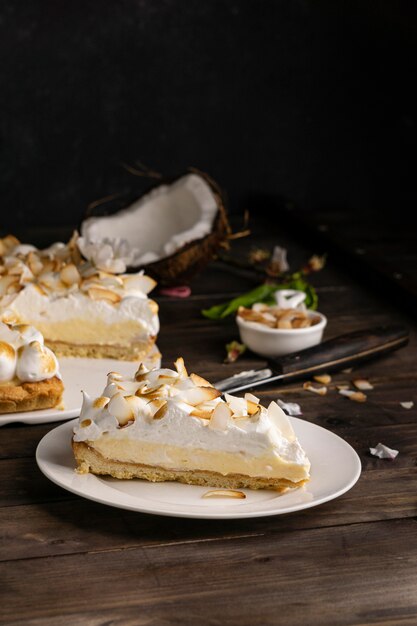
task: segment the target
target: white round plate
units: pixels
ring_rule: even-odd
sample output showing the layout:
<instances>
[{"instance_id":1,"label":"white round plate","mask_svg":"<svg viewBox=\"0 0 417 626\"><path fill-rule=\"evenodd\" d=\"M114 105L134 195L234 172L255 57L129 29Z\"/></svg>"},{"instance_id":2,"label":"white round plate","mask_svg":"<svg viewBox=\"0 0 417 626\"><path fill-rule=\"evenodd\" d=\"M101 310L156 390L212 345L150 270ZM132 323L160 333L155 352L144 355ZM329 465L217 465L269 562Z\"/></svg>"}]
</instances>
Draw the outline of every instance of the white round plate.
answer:
<instances>
[{"instance_id":1,"label":"white round plate","mask_svg":"<svg viewBox=\"0 0 417 626\"><path fill-rule=\"evenodd\" d=\"M132 376L138 367L138 362L124 361L112 359L100 359L71 357L61 357L59 361L61 374L64 385L64 390L62 408L56 408L5 414L0 414L0 426L15 422L22 422L28 424L36 424L67 420L79 416L82 402L82 390L93 396L99 396L106 384L106 374L111 371L116 371L125 376ZM151 354L149 363L151 367L159 367L159 359L157 351Z\"/></svg>"},{"instance_id":2,"label":"white round plate","mask_svg":"<svg viewBox=\"0 0 417 626\"><path fill-rule=\"evenodd\" d=\"M73 493L97 502L129 510L177 517L200 518L247 518L289 513L316 506L340 496L352 487L360 476L361 466L358 455L348 443L328 430L297 418L290 418L296 433L311 462L311 480L301 488L282 494L268 490L242 490L246 495L246 499L218 498L201 498L210 488L170 482L152 483L140 479L122 480L88 474L80 475L75 472L75 463L71 448L72 429L76 420L63 424L49 432L38 445L36 457L39 468L51 481Z\"/></svg>"}]
</instances>

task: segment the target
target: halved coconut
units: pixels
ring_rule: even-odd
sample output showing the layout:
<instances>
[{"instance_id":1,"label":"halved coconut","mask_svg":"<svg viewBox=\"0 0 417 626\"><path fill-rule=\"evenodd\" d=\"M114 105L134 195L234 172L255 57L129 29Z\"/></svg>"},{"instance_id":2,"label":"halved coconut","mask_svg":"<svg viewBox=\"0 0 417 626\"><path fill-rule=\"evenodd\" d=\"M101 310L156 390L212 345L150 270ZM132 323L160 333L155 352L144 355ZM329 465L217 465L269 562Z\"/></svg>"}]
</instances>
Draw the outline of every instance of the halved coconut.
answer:
<instances>
[{"instance_id":1,"label":"halved coconut","mask_svg":"<svg viewBox=\"0 0 417 626\"><path fill-rule=\"evenodd\" d=\"M137 270L142 268L162 284L171 284L188 279L207 264L219 247L226 242L231 233L221 193L215 183L205 174L193 170L170 183L160 184L128 206L111 215L87 218L81 225L81 250L84 255L86 251L109 243L115 251L123 249L127 270Z\"/></svg>"}]
</instances>

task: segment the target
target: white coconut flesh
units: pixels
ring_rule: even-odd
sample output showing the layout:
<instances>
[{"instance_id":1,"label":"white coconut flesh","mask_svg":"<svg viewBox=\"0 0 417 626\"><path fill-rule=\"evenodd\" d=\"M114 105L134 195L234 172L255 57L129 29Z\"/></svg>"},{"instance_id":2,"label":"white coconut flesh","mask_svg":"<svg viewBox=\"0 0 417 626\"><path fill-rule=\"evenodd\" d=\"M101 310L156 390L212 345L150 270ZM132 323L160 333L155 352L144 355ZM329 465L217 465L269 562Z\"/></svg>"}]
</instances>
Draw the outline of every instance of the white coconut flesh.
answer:
<instances>
[{"instance_id":1,"label":"white coconut flesh","mask_svg":"<svg viewBox=\"0 0 417 626\"><path fill-rule=\"evenodd\" d=\"M203 178L195 174L190 174L182 177L170 185L161 185L126 208L110 216L88 218L81 224L81 237L86 244L109 244L116 249L122 241L129 249L130 265L139 266L163 259L173 254L185 245L207 235L212 231L219 204L212 190Z\"/></svg>"}]
</instances>

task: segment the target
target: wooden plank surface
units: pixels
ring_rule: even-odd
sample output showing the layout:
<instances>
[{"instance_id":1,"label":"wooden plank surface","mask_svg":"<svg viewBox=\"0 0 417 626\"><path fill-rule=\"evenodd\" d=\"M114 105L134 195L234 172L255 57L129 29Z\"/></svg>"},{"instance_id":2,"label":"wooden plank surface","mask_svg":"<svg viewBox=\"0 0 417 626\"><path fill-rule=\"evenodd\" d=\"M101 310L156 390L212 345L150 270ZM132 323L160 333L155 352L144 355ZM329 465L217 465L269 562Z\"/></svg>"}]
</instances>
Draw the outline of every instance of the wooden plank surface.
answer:
<instances>
[{"instance_id":1,"label":"wooden plank surface","mask_svg":"<svg viewBox=\"0 0 417 626\"><path fill-rule=\"evenodd\" d=\"M416 360L417 326L404 310L357 282L346 267L330 257L326 268L312 278L317 287L321 309L329 318L326 337L382 323L404 322L412 332L409 347L359 367L353 372L335 374L326 396L320 397L302 389L302 383L261 388L255 391L265 403L278 397L300 403L304 419L329 429L348 441L358 451L364 471L353 489L334 501L296 514L244 520L198 520L167 518L124 511L87 501L53 485L39 472L34 457L38 441L57 424L29 425L13 424L0 428L0 624L67 625L138 624L285 625L417 624L417 468L417 377ZM208 268L192 283L192 296L185 300L158 296L162 327L158 342L166 366L182 354L190 368L214 381L245 369L263 366L264 361L247 351L236 364L224 364L225 344L238 336L233 319L218 324L201 317L200 310L253 287L253 279L219 263ZM281 229L275 234L259 223L252 238L235 243L234 253L242 259L251 245L286 245L295 268L316 251L301 245ZM356 404L337 394L336 383L349 382L356 376L368 377L374 385L365 404ZM395 462L372 457L368 449L380 441L401 451ZM402 401L414 401L415 406L408 411L401 406Z\"/></svg>"}]
</instances>

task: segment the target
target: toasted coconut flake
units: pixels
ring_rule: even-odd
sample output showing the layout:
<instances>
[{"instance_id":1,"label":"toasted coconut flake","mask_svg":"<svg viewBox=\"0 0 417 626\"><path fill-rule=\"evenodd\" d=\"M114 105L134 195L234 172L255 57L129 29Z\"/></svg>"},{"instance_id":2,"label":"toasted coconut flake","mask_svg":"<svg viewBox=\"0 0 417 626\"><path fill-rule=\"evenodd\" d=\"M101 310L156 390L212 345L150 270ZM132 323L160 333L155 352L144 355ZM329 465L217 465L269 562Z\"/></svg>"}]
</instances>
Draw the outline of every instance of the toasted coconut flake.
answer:
<instances>
[{"instance_id":1,"label":"toasted coconut flake","mask_svg":"<svg viewBox=\"0 0 417 626\"><path fill-rule=\"evenodd\" d=\"M159 305L153 300L149 299L148 301L148 305L151 312L154 315L158 314L159 309Z\"/></svg>"},{"instance_id":2,"label":"toasted coconut flake","mask_svg":"<svg viewBox=\"0 0 417 626\"><path fill-rule=\"evenodd\" d=\"M37 253L33 251L32 251L28 254L27 259L27 264L29 268L34 276L38 275L43 269L43 264Z\"/></svg>"},{"instance_id":3,"label":"toasted coconut flake","mask_svg":"<svg viewBox=\"0 0 417 626\"><path fill-rule=\"evenodd\" d=\"M304 383L303 388L318 395L319 395L323 396L327 394L327 387L325 386L320 387L316 387L310 382L308 381Z\"/></svg>"},{"instance_id":4,"label":"toasted coconut flake","mask_svg":"<svg viewBox=\"0 0 417 626\"><path fill-rule=\"evenodd\" d=\"M90 287L88 290L88 294L91 299L96 300L105 300L113 304L119 303L122 299L120 295L110 290L99 287Z\"/></svg>"},{"instance_id":5,"label":"toasted coconut flake","mask_svg":"<svg viewBox=\"0 0 417 626\"><path fill-rule=\"evenodd\" d=\"M328 385L331 381L332 379L330 375L326 374L320 374L322 375L317 375L313 377L315 381L316 381L324 385Z\"/></svg>"},{"instance_id":6,"label":"toasted coconut flake","mask_svg":"<svg viewBox=\"0 0 417 626\"><path fill-rule=\"evenodd\" d=\"M349 385L347 384L338 384L340 385L336 385L336 387L338 391L347 390L349 389Z\"/></svg>"},{"instance_id":7,"label":"toasted coconut flake","mask_svg":"<svg viewBox=\"0 0 417 626\"><path fill-rule=\"evenodd\" d=\"M188 373L185 366L183 357L179 357L174 363L174 365L178 373L181 378L186 378L188 377Z\"/></svg>"},{"instance_id":8,"label":"toasted coconut flake","mask_svg":"<svg viewBox=\"0 0 417 626\"><path fill-rule=\"evenodd\" d=\"M138 396L143 396L147 399L150 400L152 395L159 395L159 393L162 389L164 385L162 384L158 384L151 386L148 384L146 385L138 388L136 392L137 397Z\"/></svg>"},{"instance_id":9,"label":"toasted coconut flake","mask_svg":"<svg viewBox=\"0 0 417 626\"><path fill-rule=\"evenodd\" d=\"M168 403L166 400L165 403L161 405L161 406L153 415L153 419L155 420L162 419L166 414L168 407Z\"/></svg>"},{"instance_id":10,"label":"toasted coconut flake","mask_svg":"<svg viewBox=\"0 0 417 626\"><path fill-rule=\"evenodd\" d=\"M252 422L258 422L262 414L262 408L259 404L258 409L255 413L250 416L250 418Z\"/></svg>"},{"instance_id":11,"label":"toasted coconut flake","mask_svg":"<svg viewBox=\"0 0 417 626\"><path fill-rule=\"evenodd\" d=\"M213 385L202 377L194 373L190 373L190 378L195 385L201 387L213 387Z\"/></svg>"},{"instance_id":12,"label":"toasted coconut flake","mask_svg":"<svg viewBox=\"0 0 417 626\"><path fill-rule=\"evenodd\" d=\"M413 408L414 404L414 402L412 401L406 401L404 402L400 402L400 405L405 409L409 409Z\"/></svg>"},{"instance_id":13,"label":"toasted coconut flake","mask_svg":"<svg viewBox=\"0 0 417 626\"><path fill-rule=\"evenodd\" d=\"M366 379L356 379L352 380L353 385L358 389L362 391L375 389L374 388L374 386Z\"/></svg>"},{"instance_id":14,"label":"toasted coconut flake","mask_svg":"<svg viewBox=\"0 0 417 626\"><path fill-rule=\"evenodd\" d=\"M81 276L76 266L72 263L67 265L61 270L60 275L61 280L65 285L70 286L75 285L79 285L81 281Z\"/></svg>"},{"instance_id":15,"label":"toasted coconut flake","mask_svg":"<svg viewBox=\"0 0 417 626\"><path fill-rule=\"evenodd\" d=\"M7 253L13 248L20 244L20 242L17 238L12 235L7 235L7 236L1 239L0 240L0 256L2 256Z\"/></svg>"},{"instance_id":16,"label":"toasted coconut flake","mask_svg":"<svg viewBox=\"0 0 417 626\"><path fill-rule=\"evenodd\" d=\"M157 283L150 277L144 274L135 275L131 275L127 274L129 275L123 277L123 282L126 288L133 290L137 290L145 294L145 295L154 289Z\"/></svg>"},{"instance_id":17,"label":"toasted coconut flake","mask_svg":"<svg viewBox=\"0 0 417 626\"><path fill-rule=\"evenodd\" d=\"M230 419L232 415L232 411L226 403L220 402L216 406L212 413L211 418L209 425L209 428L213 430L219 430L223 431L227 430Z\"/></svg>"},{"instance_id":18,"label":"toasted coconut flake","mask_svg":"<svg viewBox=\"0 0 417 626\"><path fill-rule=\"evenodd\" d=\"M255 415L258 411L260 407L261 406L257 403L252 402L248 400L246 400L247 404L247 409L248 415Z\"/></svg>"},{"instance_id":19,"label":"toasted coconut flake","mask_svg":"<svg viewBox=\"0 0 417 626\"><path fill-rule=\"evenodd\" d=\"M19 286L19 278L13 275L7 275L0 278L0 297L1 297L11 292L9 291L14 289L14 288Z\"/></svg>"},{"instance_id":20,"label":"toasted coconut flake","mask_svg":"<svg viewBox=\"0 0 417 626\"><path fill-rule=\"evenodd\" d=\"M23 264L19 261L17 261L7 267L7 271L8 275L19 276L24 272L25 268L24 264Z\"/></svg>"},{"instance_id":21,"label":"toasted coconut flake","mask_svg":"<svg viewBox=\"0 0 417 626\"><path fill-rule=\"evenodd\" d=\"M41 287L41 285L34 283L33 287L38 293L42 295L46 295L46 291Z\"/></svg>"},{"instance_id":22,"label":"toasted coconut flake","mask_svg":"<svg viewBox=\"0 0 417 626\"><path fill-rule=\"evenodd\" d=\"M5 323L10 325L14 325L19 324L20 321L15 312L8 310L1 314L1 321Z\"/></svg>"},{"instance_id":23,"label":"toasted coconut flake","mask_svg":"<svg viewBox=\"0 0 417 626\"><path fill-rule=\"evenodd\" d=\"M342 389L338 392L342 395L349 398L349 399L353 401L363 403L361 402L366 402L367 398L367 397L364 393L360 391L356 391L348 389Z\"/></svg>"},{"instance_id":24,"label":"toasted coconut flake","mask_svg":"<svg viewBox=\"0 0 417 626\"><path fill-rule=\"evenodd\" d=\"M202 495L202 498L228 498L241 499L245 499L246 497L245 493L235 490L229 490L220 489L216 490L213 490L206 492Z\"/></svg>"},{"instance_id":25,"label":"toasted coconut flake","mask_svg":"<svg viewBox=\"0 0 417 626\"><path fill-rule=\"evenodd\" d=\"M291 442L296 439L295 433L291 423L284 411L280 408L276 402L272 401L268 407L268 413L271 420L286 439Z\"/></svg>"},{"instance_id":26,"label":"toasted coconut flake","mask_svg":"<svg viewBox=\"0 0 417 626\"><path fill-rule=\"evenodd\" d=\"M157 414L159 410L167 404L167 401L159 398L160 399L153 399L147 403L147 407L150 412L152 418Z\"/></svg>"},{"instance_id":27,"label":"toasted coconut flake","mask_svg":"<svg viewBox=\"0 0 417 626\"><path fill-rule=\"evenodd\" d=\"M259 398L252 394L248 392L246 394L245 392L244 398L248 401L257 404L259 404Z\"/></svg>"},{"instance_id":28,"label":"toasted coconut flake","mask_svg":"<svg viewBox=\"0 0 417 626\"><path fill-rule=\"evenodd\" d=\"M213 410L214 409L201 408L197 406L198 407L194 407L190 415L202 419L210 420L212 416Z\"/></svg>"},{"instance_id":29,"label":"toasted coconut flake","mask_svg":"<svg viewBox=\"0 0 417 626\"><path fill-rule=\"evenodd\" d=\"M195 387L181 391L180 396L183 401L190 405L195 406L211 401L220 396L221 396L221 392L212 387Z\"/></svg>"}]
</instances>

